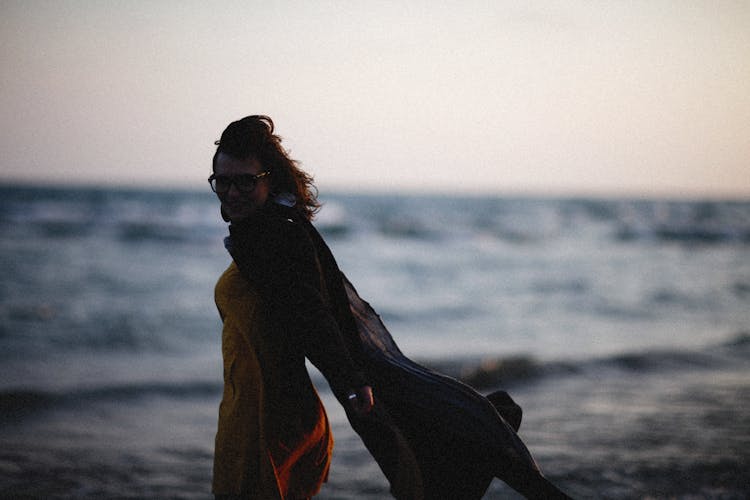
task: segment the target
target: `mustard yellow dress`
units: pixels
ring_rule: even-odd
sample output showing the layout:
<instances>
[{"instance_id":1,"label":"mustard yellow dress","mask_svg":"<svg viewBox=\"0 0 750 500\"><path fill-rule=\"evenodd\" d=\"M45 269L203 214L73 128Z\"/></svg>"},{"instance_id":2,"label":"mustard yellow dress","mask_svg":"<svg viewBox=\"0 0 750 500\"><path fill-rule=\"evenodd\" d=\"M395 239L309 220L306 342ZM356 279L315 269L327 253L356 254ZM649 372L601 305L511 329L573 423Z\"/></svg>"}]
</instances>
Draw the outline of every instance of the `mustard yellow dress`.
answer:
<instances>
[{"instance_id":1,"label":"mustard yellow dress","mask_svg":"<svg viewBox=\"0 0 750 500\"><path fill-rule=\"evenodd\" d=\"M215 290L215 301L223 322L222 343L224 385L215 444L213 494L231 494L263 499L305 498L317 494L328 473L333 442L328 420L321 402L305 368L303 355L290 352L274 339L274 330L258 294L233 262L218 280Z\"/></svg>"}]
</instances>

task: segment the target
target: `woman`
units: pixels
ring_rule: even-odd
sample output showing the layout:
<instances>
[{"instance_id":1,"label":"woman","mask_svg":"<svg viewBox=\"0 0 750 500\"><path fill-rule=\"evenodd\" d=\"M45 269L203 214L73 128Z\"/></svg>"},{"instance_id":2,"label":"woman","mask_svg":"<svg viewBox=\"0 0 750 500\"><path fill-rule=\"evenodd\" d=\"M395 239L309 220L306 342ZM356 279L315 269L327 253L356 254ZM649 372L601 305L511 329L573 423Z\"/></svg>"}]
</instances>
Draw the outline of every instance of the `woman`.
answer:
<instances>
[{"instance_id":1,"label":"woman","mask_svg":"<svg viewBox=\"0 0 750 500\"><path fill-rule=\"evenodd\" d=\"M320 369L347 413L348 418L390 482L393 496L404 499L481 498L493 477L499 477L528 498L566 498L544 478L515 431L520 423L520 408L503 392L484 397L457 381L421 367L402 354L375 312L362 300L340 270L326 244L310 222L319 207L311 178L287 156L268 116L250 116L230 124L221 136L213 161L213 174L209 180L221 203L221 214L230 224L226 245L234 261L216 284L216 301L223 323L224 391L219 413L213 487L216 498L305 498L316 494L327 476L333 440L325 413L304 366L306 357Z\"/></svg>"},{"instance_id":2,"label":"woman","mask_svg":"<svg viewBox=\"0 0 750 500\"><path fill-rule=\"evenodd\" d=\"M214 157L211 185L220 199L222 215L231 223L227 245L234 261L216 284L216 302L224 324L222 338L225 386L219 416L214 471L213 490L217 497L262 498L307 498L317 493L328 472L332 440L327 418L305 367L306 356L318 367L355 413L366 414L372 406L372 391L350 357L326 301L314 252L301 222L312 216L317 206L310 180L286 155L271 134L272 126L270 119L254 117L230 126L223 134Z\"/></svg>"}]
</instances>

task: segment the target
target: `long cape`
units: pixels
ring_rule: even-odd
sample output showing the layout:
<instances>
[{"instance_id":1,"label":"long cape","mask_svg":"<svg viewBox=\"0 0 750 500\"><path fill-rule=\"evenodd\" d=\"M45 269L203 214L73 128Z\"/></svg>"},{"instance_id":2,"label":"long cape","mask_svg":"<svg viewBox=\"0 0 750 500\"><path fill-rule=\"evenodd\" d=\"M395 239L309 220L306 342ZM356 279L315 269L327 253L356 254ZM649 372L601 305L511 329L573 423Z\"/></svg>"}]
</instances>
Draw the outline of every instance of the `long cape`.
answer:
<instances>
[{"instance_id":1,"label":"long cape","mask_svg":"<svg viewBox=\"0 0 750 500\"><path fill-rule=\"evenodd\" d=\"M547 483L527 448L516 433L520 424L521 410L505 392L499 391L486 397L465 384L422 366L406 357L401 351L374 309L360 297L354 287L339 269L333 256L320 234L308 221L303 222L316 250L332 306L344 338L354 359L358 361L374 391L376 403L370 415L364 418L347 411L350 423L380 466L391 485L391 492L397 499L481 498L494 477L499 477L515 489L528 495L539 482ZM334 390L343 406L348 407L340 392ZM543 494L556 496L557 490L553 488Z\"/></svg>"}]
</instances>

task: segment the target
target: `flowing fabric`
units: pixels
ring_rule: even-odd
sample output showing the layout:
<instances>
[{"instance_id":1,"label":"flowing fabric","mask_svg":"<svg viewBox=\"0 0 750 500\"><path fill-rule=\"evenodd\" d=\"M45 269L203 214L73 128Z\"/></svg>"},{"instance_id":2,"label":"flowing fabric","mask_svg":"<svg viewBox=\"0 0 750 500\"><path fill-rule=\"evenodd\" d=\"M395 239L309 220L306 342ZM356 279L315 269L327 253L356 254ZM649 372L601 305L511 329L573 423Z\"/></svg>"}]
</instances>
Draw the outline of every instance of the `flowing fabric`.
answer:
<instances>
[{"instance_id":1,"label":"flowing fabric","mask_svg":"<svg viewBox=\"0 0 750 500\"><path fill-rule=\"evenodd\" d=\"M375 410L366 418L347 412L351 424L390 481L392 494L399 499L481 498L494 477L502 479L515 489L530 497L543 498L565 498L560 492L544 479L529 451L516 433L520 424L521 410L505 392L499 391L485 397L467 385L415 363L403 354L376 312L359 294L339 268L328 246L312 224L303 220L303 224L316 250L323 274L330 303L351 354L363 371L375 394ZM346 401L337 394L346 409Z\"/></svg>"},{"instance_id":2,"label":"flowing fabric","mask_svg":"<svg viewBox=\"0 0 750 500\"><path fill-rule=\"evenodd\" d=\"M468 386L454 379L420 366L402 354L378 315L367 302L361 299L349 281L343 277L367 366L366 372L375 388L378 403L387 408L390 417L409 443L417 461L425 498L481 498L493 477L501 475L504 465L508 474L519 468L536 472L540 471L531 455L514 430L498 412L496 407L487 399ZM395 490L396 498L412 498ZM363 440L380 439L376 436L362 435Z\"/></svg>"}]
</instances>

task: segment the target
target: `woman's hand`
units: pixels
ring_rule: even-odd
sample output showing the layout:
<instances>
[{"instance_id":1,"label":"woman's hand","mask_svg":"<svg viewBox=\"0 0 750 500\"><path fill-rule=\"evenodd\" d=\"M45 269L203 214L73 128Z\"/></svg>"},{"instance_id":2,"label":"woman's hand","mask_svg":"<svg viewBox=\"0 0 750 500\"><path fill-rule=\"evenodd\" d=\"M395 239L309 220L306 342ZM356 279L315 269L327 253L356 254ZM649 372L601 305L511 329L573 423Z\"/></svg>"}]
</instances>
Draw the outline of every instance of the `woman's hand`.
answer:
<instances>
[{"instance_id":1,"label":"woman's hand","mask_svg":"<svg viewBox=\"0 0 750 500\"><path fill-rule=\"evenodd\" d=\"M348 397L348 401L354 412L361 416L368 414L372 409L374 405L374 400L372 388L368 385L365 385L350 393Z\"/></svg>"}]
</instances>

